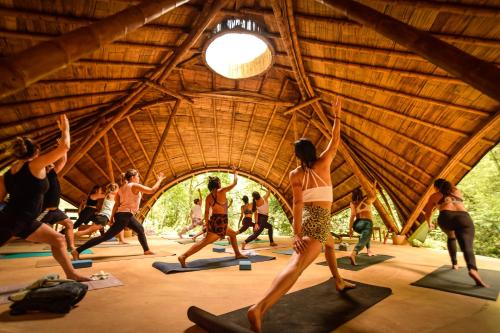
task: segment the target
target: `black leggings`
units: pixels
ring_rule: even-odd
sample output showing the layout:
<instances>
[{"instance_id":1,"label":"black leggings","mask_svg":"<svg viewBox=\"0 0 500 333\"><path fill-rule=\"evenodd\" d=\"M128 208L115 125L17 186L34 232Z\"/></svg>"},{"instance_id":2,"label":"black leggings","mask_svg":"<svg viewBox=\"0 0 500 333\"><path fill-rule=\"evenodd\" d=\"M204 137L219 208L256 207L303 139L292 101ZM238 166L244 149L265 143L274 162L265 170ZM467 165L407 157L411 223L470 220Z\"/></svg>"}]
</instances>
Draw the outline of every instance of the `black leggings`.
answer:
<instances>
[{"instance_id":1,"label":"black leggings","mask_svg":"<svg viewBox=\"0 0 500 333\"><path fill-rule=\"evenodd\" d=\"M244 217L241 228L239 229L237 233L239 234L245 232L248 228L253 227L256 225L252 222L252 218L250 217Z\"/></svg>"},{"instance_id":2,"label":"black leggings","mask_svg":"<svg viewBox=\"0 0 500 333\"><path fill-rule=\"evenodd\" d=\"M74 229L76 229L83 224L88 224L91 220L96 212L96 208L95 208L87 206L79 213L79 215L78 219L75 222L73 226Z\"/></svg>"},{"instance_id":3,"label":"black leggings","mask_svg":"<svg viewBox=\"0 0 500 333\"><path fill-rule=\"evenodd\" d=\"M118 234L126 227L128 227L134 231L138 236L139 241L144 251L148 251L149 249L143 226L136 220L132 213L123 212L115 213L114 219L115 221L113 225L101 236L91 239L76 249L78 253L80 253L87 249L97 245L105 241L110 239Z\"/></svg>"},{"instance_id":4,"label":"black leggings","mask_svg":"<svg viewBox=\"0 0 500 333\"><path fill-rule=\"evenodd\" d=\"M256 239L264 230L264 229L268 229L268 235L270 243L273 243L273 227L270 223L266 222L268 221L268 216L266 215L258 214L258 218L257 223L259 227L259 229L257 230L245 240L245 243L249 243Z\"/></svg>"},{"instance_id":5,"label":"black leggings","mask_svg":"<svg viewBox=\"0 0 500 333\"><path fill-rule=\"evenodd\" d=\"M447 211L445 210L440 212L438 219L438 224L443 231L447 232L454 231L456 238L448 238L447 245L450 257L453 265L457 265L457 250L455 240L457 240L462 251L469 270L473 269L477 270L473 247L473 243L475 230L473 222L469 214L463 211Z\"/></svg>"}]
</instances>

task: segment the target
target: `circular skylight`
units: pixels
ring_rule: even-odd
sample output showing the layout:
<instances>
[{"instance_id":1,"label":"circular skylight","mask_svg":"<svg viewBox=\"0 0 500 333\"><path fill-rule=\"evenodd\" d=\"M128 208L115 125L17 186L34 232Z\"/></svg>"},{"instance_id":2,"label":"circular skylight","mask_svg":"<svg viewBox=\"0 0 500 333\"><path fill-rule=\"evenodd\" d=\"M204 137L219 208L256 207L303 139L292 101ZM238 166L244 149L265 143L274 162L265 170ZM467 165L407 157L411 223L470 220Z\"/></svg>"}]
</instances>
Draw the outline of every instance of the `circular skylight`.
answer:
<instances>
[{"instance_id":1,"label":"circular skylight","mask_svg":"<svg viewBox=\"0 0 500 333\"><path fill-rule=\"evenodd\" d=\"M227 22L224 30L220 29L218 34L209 41L204 54L207 65L217 73L227 78L234 79L242 79L258 75L268 70L272 64L273 58L273 53L269 44L262 38L258 35L258 31L249 31L249 29L241 29L241 25L228 28L229 24Z\"/></svg>"}]
</instances>

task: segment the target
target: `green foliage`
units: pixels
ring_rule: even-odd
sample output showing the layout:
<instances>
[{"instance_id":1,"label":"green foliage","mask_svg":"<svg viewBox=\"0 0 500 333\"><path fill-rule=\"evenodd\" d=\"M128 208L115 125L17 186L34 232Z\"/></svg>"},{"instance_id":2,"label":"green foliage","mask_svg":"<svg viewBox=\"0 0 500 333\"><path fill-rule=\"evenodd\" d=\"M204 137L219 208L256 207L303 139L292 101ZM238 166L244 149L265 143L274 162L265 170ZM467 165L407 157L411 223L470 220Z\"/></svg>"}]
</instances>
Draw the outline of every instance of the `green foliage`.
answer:
<instances>
[{"instance_id":1,"label":"green foliage","mask_svg":"<svg viewBox=\"0 0 500 333\"><path fill-rule=\"evenodd\" d=\"M189 218L190 209L192 208L194 199L198 197L198 193L197 188L201 190L203 199L202 212L204 213L205 206L204 201L209 192L207 186L209 176L218 176L221 180L222 186L226 186L232 183L233 175L225 172L212 173L214 172L195 176L174 186L165 192L156 202L148 214L145 220L145 226L158 232L163 232L175 230L179 230L184 226L190 223ZM238 183L236 187L228 193L227 198L234 201L228 211L229 223L233 229L238 229L238 224L240 217L240 208L243 203L241 198L246 194L252 201L251 192L256 191L263 195L267 191L261 185L240 175L238 178ZM281 206L274 196L271 194L269 204L269 221L275 228L278 234L287 235L291 233L291 226Z\"/></svg>"},{"instance_id":2,"label":"green foliage","mask_svg":"<svg viewBox=\"0 0 500 333\"><path fill-rule=\"evenodd\" d=\"M466 207L474 221L475 227L475 234L474 249L476 254L498 258L500 258L500 193L500 145L498 145L485 155L481 160L462 180L457 186L463 193ZM440 230L429 234L429 243L438 244L442 248L446 248L446 236Z\"/></svg>"}]
</instances>

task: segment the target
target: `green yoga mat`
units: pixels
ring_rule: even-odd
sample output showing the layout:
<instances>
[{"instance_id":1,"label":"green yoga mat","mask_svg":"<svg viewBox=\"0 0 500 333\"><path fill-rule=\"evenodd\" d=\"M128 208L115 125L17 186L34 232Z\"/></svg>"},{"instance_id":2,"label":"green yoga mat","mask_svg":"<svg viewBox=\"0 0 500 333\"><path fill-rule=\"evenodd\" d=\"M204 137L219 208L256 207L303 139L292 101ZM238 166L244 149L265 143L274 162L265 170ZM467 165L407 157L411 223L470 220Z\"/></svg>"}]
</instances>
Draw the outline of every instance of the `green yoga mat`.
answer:
<instances>
[{"instance_id":1,"label":"green yoga mat","mask_svg":"<svg viewBox=\"0 0 500 333\"><path fill-rule=\"evenodd\" d=\"M224 241L217 241L212 244L222 246L227 246L231 244L226 240ZM256 240L247 244L258 243L269 243L269 240ZM242 243L240 242L242 241L238 241L238 244Z\"/></svg>"},{"instance_id":2,"label":"green yoga mat","mask_svg":"<svg viewBox=\"0 0 500 333\"><path fill-rule=\"evenodd\" d=\"M42 257L47 257L52 256L52 252L26 252L24 253L20 253L4 254L0 255L0 259L17 259L21 258ZM93 254L93 252L89 249L82 251L83 254Z\"/></svg>"},{"instance_id":3,"label":"green yoga mat","mask_svg":"<svg viewBox=\"0 0 500 333\"><path fill-rule=\"evenodd\" d=\"M418 240L419 242L424 243L429 232L429 228L427 223L422 223L416 230L408 239L408 242L412 245L414 240Z\"/></svg>"}]
</instances>

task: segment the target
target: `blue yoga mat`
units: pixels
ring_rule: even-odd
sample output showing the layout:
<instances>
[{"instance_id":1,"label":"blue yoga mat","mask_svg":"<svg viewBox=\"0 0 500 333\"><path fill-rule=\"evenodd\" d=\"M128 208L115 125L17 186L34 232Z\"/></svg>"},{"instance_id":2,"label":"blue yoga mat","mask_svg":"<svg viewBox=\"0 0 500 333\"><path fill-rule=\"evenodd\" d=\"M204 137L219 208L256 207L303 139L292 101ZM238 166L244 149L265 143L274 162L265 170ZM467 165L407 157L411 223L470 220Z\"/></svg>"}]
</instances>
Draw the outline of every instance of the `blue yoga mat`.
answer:
<instances>
[{"instance_id":1,"label":"blue yoga mat","mask_svg":"<svg viewBox=\"0 0 500 333\"><path fill-rule=\"evenodd\" d=\"M154 262L152 267L156 268L166 274L186 272L220 268L224 267L235 266L239 265L239 261L242 259L235 259L233 255L230 257L216 258L200 259L188 262L185 268L181 267L179 263ZM275 257L267 256L256 255L254 256L249 256L247 260L249 260L253 263L271 260L275 260Z\"/></svg>"},{"instance_id":2,"label":"blue yoga mat","mask_svg":"<svg viewBox=\"0 0 500 333\"><path fill-rule=\"evenodd\" d=\"M24 253L20 253L4 254L0 255L0 259L17 259L21 258L42 257L47 257L52 256L52 252L26 252ZM81 252L84 254L93 254L92 250L88 249Z\"/></svg>"}]
</instances>

